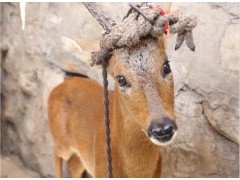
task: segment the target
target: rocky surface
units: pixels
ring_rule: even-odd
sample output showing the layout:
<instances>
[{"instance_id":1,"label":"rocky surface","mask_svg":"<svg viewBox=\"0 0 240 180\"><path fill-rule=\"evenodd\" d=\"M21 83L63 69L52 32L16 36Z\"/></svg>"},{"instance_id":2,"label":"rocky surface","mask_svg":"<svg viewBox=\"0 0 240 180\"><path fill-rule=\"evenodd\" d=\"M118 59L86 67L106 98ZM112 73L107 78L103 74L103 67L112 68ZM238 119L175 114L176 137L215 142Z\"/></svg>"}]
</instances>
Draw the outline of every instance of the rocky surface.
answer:
<instances>
[{"instance_id":1,"label":"rocky surface","mask_svg":"<svg viewBox=\"0 0 240 180\"><path fill-rule=\"evenodd\" d=\"M1 178L19 178L17 177L29 178L31 177L9 159L10 158L5 157L3 158L1 158ZM15 173L12 173L13 172Z\"/></svg>"},{"instance_id":2,"label":"rocky surface","mask_svg":"<svg viewBox=\"0 0 240 180\"><path fill-rule=\"evenodd\" d=\"M0 160L1 164L0 167L0 177L3 178L20 178L18 177L25 178L40 178L39 173L32 171L28 168L25 167L19 157L20 156L15 155L11 155L11 157L9 156L1 155Z\"/></svg>"},{"instance_id":3,"label":"rocky surface","mask_svg":"<svg viewBox=\"0 0 240 180\"><path fill-rule=\"evenodd\" d=\"M168 53L175 80L175 108L179 130L178 136L174 144L163 148L163 164L162 177L239 177L239 62L240 36L239 15L240 3L173 3L173 9L178 9L185 14L192 14L198 17L198 26L193 30L196 47L196 52L190 52L186 46L182 46L178 51L174 51L176 35L169 37L168 44ZM74 39L98 40L103 30L80 3L28 3L26 9L26 27L24 31L21 30L21 21L18 3L1 3L1 47L8 46L7 57L1 56L2 70L1 84L2 88L1 96L2 100L1 129L2 139L1 148L5 153L18 155L26 167L36 172L42 177L53 177L53 142L47 123L47 99L50 92L55 86L64 80L67 71L84 74L101 82L101 75L100 70L94 71L82 60L89 57L89 53L79 55L78 51L71 53L64 45L62 40L64 36ZM101 3L101 6L109 16L118 21L125 15L129 7L126 3ZM80 46L85 51L90 46Z\"/></svg>"}]
</instances>

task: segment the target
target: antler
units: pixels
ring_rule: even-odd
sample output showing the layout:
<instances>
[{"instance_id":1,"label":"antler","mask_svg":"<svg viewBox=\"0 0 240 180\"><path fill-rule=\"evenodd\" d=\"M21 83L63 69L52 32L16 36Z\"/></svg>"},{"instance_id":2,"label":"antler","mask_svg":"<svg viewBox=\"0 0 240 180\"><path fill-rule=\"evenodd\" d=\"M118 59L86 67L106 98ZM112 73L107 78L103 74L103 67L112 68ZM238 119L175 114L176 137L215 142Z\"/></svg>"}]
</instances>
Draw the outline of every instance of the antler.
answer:
<instances>
[{"instance_id":1,"label":"antler","mask_svg":"<svg viewBox=\"0 0 240 180\"><path fill-rule=\"evenodd\" d=\"M88 10L94 18L98 21L105 31L104 35L105 34L109 34L111 32L112 28L116 23L110 18L104 15L102 11L99 8L96 3L92 2L83 2L83 3ZM89 64L92 66L95 64L102 64L103 61L110 58L112 54L111 55L112 49L104 47L101 41L100 42L100 50L95 52L92 52L92 63Z\"/></svg>"},{"instance_id":2,"label":"antler","mask_svg":"<svg viewBox=\"0 0 240 180\"><path fill-rule=\"evenodd\" d=\"M102 11L99 8L95 2L83 2L83 3L88 10L97 21L98 21L105 31L106 34L110 33L112 28L116 23L110 18L104 15Z\"/></svg>"}]
</instances>

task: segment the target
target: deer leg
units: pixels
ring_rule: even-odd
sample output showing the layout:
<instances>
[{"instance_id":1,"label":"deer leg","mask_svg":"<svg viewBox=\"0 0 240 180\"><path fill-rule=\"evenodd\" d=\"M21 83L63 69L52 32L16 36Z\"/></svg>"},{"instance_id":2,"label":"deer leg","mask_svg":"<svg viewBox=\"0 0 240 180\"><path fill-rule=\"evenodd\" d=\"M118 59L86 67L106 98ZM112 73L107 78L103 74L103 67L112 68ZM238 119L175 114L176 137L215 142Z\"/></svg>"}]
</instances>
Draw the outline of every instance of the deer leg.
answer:
<instances>
[{"instance_id":1,"label":"deer leg","mask_svg":"<svg viewBox=\"0 0 240 180\"><path fill-rule=\"evenodd\" d=\"M68 161L68 169L70 172L72 177L74 178L78 178L82 177L83 173L85 170L84 166L82 164L80 158L76 155L74 153Z\"/></svg>"},{"instance_id":2,"label":"deer leg","mask_svg":"<svg viewBox=\"0 0 240 180\"><path fill-rule=\"evenodd\" d=\"M55 175L57 178L61 178L62 176L62 159L59 155L58 157L57 151L55 151L55 157L54 161L55 169Z\"/></svg>"}]
</instances>

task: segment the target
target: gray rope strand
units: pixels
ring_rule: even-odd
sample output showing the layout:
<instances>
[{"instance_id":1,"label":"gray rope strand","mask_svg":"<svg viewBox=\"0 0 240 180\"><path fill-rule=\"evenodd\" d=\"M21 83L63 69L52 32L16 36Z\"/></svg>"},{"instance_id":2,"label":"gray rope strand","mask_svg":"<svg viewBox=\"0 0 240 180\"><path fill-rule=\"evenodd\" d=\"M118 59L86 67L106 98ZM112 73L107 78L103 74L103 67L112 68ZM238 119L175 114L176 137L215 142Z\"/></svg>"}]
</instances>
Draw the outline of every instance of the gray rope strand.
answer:
<instances>
[{"instance_id":1,"label":"gray rope strand","mask_svg":"<svg viewBox=\"0 0 240 180\"><path fill-rule=\"evenodd\" d=\"M104 112L105 124L106 142L107 161L108 163L108 177L111 178L113 177L112 170L112 163L111 148L111 144L110 129L109 124L110 126L109 111L109 107L108 109L109 104L108 93L108 88L107 71L107 61L105 58L102 62L102 73L104 89Z\"/></svg>"}]
</instances>

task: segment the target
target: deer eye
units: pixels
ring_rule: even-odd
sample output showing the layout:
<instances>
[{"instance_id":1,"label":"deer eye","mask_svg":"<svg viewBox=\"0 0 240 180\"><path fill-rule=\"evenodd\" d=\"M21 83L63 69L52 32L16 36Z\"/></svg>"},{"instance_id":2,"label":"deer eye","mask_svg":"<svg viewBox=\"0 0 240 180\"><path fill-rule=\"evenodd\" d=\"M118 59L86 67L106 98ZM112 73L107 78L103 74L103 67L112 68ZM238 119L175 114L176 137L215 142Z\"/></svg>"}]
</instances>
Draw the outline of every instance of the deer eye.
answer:
<instances>
[{"instance_id":1,"label":"deer eye","mask_svg":"<svg viewBox=\"0 0 240 180\"><path fill-rule=\"evenodd\" d=\"M171 71L170 64L169 66L169 61L166 61L163 65L163 69L164 75L166 75L170 73Z\"/></svg>"},{"instance_id":2,"label":"deer eye","mask_svg":"<svg viewBox=\"0 0 240 180\"><path fill-rule=\"evenodd\" d=\"M119 86L124 87L124 86L128 86L128 84L125 78L126 77L121 76L117 76L117 79Z\"/></svg>"}]
</instances>

